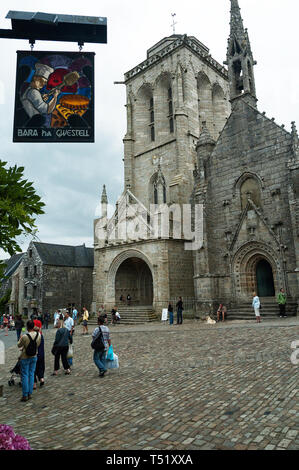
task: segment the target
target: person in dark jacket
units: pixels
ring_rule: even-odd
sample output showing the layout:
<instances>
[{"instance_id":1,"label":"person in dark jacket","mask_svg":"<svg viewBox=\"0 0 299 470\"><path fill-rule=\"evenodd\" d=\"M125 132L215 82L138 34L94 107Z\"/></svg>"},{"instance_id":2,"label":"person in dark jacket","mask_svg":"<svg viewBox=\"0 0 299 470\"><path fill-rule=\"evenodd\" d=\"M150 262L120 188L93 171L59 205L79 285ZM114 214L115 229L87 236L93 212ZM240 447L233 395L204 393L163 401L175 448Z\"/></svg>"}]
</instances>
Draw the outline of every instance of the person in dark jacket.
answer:
<instances>
[{"instance_id":1,"label":"person in dark jacket","mask_svg":"<svg viewBox=\"0 0 299 470\"><path fill-rule=\"evenodd\" d=\"M43 325L45 329L48 329L48 324L50 320L50 316L48 312L47 311L44 315L43 321Z\"/></svg>"},{"instance_id":2,"label":"person in dark jacket","mask_svg":"<svg viewBox=\"0 0 299 470\"><path fill-rule=\"evenodd\" d=\"M56 333L55 340L53 345L52 352L55 356L54 363L54 371L52 375L56 376L60 367L60 356L61 358L63 367L66 375L69 375L70 373L69 365L67 357L69 343L72 344L72 336L69 330L63 326L62 322L59 320L57 324L58 329Z\"/></svg>"},{"instance_id":3,"label":"person in dark jacket","mask_svg":"<svg viewBox=\"0 0 299 470\"><path fill-rule=\"evenodd\" d=\"M15 323L15 327L17 335L17 340L19 341L22 329L24 326L24 321L22 319L21 315L18 315L16 318Z\"/></svg>"},{"instance_id":4,"label":"person in dark jacket","mask_svg":"<svg viewBox=\"0 0 299 470\"><path fill-rule=\"evenodd\" d=\"M177 324L182 324L183 320L183 304L182 297L179 297L179 299L176 305L177 309Z\"/></svg>"},{"instance_id":5,"label":"person in dark jacket","mask_svg":"<svg viewBox=\"0 0 299 470\"><path fill-rule=\"evenodd\" d=\"M37 360L34 377L34 384L33 389L35 390L37 386L37 381L41 382L39 383L41 388L44 384L45 361L44 344L44 338L42 332L42 328L38 325L39 321L35 319L34 323L35 325L34 330L39 332L41 336L41 342L38 348L37 356Z\"/></svg>"}]
</instances>

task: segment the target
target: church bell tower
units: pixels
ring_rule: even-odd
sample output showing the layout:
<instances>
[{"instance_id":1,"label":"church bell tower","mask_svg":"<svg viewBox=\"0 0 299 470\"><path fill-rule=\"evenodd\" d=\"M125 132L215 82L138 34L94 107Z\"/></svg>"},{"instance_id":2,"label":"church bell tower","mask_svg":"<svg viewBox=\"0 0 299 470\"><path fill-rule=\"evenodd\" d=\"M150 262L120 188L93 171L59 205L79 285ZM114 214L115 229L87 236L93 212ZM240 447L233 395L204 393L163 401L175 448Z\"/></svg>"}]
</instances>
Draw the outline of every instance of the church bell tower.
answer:
<instances>
[{"instance_id":1,"label":"church bell tower","mask_svg":"<svg viewBox=\"0 0 299 470\"><path fill-rule=\"evenodd\" d=\"M228 40L227 59L224 64L228 66L228 70L230 86L230 98L233 105L235 100L241 97L247 101L250 104L255 107L257 103L254 73L253 69L256 62L253 57L247 29L244 29L243 22L240 11L238 0L231 0L231 6L230 36Z\"/></svg>"}]
</instances>

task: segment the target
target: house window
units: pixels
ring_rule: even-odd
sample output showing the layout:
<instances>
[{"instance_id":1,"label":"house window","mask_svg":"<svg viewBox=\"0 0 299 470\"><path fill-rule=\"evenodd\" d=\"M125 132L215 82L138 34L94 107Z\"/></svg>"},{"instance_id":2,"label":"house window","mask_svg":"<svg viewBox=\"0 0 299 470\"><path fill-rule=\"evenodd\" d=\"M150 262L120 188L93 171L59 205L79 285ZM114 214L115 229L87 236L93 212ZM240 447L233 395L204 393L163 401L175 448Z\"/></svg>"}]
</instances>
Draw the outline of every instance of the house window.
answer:
<instances>
[{"instance_id":1,"label":"house window","mask_svg":"<svg viewBox=\"0 0 299 470\"><path fill-rule=\"evenodd\" d=\"M34 269L34 274L36 277L37 273L37 267L35 264Z\"/></svg>"},{"instance_id":2,"label":"house window","mask_svg":"<svg viewBox=\"0 0 299 470\"><path fill-rule=\"evenodd\" d=\"M32 258L32 249L30 249L29 252L29 258Z\"/></svg>"},{"instance_id":3,"label":"house window","mask_svg":"<svg viewBox=\"0 0 299 470\"><path fill-rule=\"evenodd\" d=\"M26 285L24 288L24 298L27 299L28 292L27 287Z\"/></svg>"},{"instance_id":4,"label":"house window","mask_svg":"<svg viewBox=\"0 0 299 470\"><path fill-rule=\"evenodd\" d=\"M25 267L24 272L24 277L27 278L28 278L28 267Z\"/></svg>"},{"instance_id":5,"label":"house window","mask_svg":"<svg viewBox=\"0 0 299 470\"><path fill-rule=\"evenodd\" d=\"M36 299L37 297L37 286L33 286L33 298Z\"/></svg>"}]
</instances>

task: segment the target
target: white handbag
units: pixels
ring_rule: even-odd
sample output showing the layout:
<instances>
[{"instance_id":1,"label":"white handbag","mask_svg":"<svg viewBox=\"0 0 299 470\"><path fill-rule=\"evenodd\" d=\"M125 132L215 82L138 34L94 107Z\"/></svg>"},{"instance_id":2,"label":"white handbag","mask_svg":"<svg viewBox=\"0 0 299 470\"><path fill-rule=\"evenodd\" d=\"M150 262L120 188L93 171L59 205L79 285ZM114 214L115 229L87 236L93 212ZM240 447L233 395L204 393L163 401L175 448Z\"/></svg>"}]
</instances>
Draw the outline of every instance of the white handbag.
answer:
<instances>
[{"instance_id":1,"label":"white handbag","mask_svg":"<svg viewBox=\"0 0 299 470\"><path fill-rule=\"evenodd\" d=\"M73 357L73 348L71 344L70 344L68 349L67 358L68 359Z\"/></svg>"}]
</instances>

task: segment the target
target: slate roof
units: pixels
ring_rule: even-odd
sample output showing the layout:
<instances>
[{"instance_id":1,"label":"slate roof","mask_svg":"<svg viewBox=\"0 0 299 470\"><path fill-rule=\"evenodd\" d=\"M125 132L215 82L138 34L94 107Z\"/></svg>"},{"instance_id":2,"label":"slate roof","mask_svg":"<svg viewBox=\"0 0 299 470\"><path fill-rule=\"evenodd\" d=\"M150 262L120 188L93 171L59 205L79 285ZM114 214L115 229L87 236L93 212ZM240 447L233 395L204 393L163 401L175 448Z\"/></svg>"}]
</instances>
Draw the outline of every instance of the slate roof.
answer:
<instances>
[{"instance_id":1,"label":"slate roof","mask_svg":"<svg viewBox=\"0 0 299 470\"><path fill-rule=\"evenodd\" d=\"M13 255L10 259L6 260L3 261L6 265L5 271L5 275L6 277L10 277L16 270L20 264L25 253L20 253Z\"/></svg>"},{"instance_id":2,"label":"slate roof","mask_svg":"<svg viewBox=\"0 0 299 470\"><path fill-rule=\"evenodd\" d=\"M80 267L94 267L94 252L93 248L88 248L84 245L78 246L73 246L52 244L36 242L33 242L34 247L35 246L38 253L43 264L48 265L57 266Z\"/></svg>"}]
</instances>

